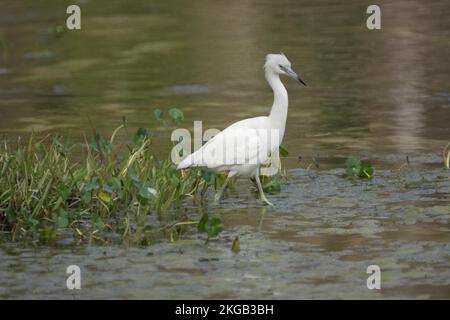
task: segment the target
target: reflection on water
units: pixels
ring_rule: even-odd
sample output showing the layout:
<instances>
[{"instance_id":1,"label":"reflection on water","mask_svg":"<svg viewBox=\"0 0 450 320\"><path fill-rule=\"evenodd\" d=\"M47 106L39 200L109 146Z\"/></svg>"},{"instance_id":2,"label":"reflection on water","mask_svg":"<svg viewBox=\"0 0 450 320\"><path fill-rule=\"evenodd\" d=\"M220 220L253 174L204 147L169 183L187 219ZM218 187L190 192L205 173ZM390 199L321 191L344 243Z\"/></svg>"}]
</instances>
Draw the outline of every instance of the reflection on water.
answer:
<instances>
[{"instance_id":1,"label":"reflection on water","mask_svg":"<svg viewBox=\"0 0 450 320\"><path fill-rule=\"evenodd\" d=\"M3 1L0 16L0 38L4 44L0 78L0 132L14 135L37 130L60 130L65 127L73 127L75 136L89 130L88 116L100 131L108 133L126 116L131 127L157 125L152 118L152 109L177 106L186 112L189 128L195 120L204 120L204 127L222 128L231 122L244 117L268 113L272 97L263 77L262 66L265 53L283 51L310 85L304 89L285 79L290 95L290 112L285 144L293 155L323 153L329 155L363 151L398 152L438 152L449 138L448 115L448 50L449 22L444 14L449 8L447 1L435 1L432 5L417 1L380 2L383 13L381 31L369 31L365 26L365 5L356 0L337 5L330 1L304 2L285 0L275 5L269 1L212 2L208 1L162 3L157 1L135 1L132 6L125 6L122 1L105 1L83 1L82 31L55 32L55 27L65 24L65 5L58 1ZM159 144L162 149L167 143L165 137Z\"/></svg>"},{"instance_id":2,"label":"reflection on water","mask_svg":"<svg viewBox=\"0 0 450 320\"><path fill-rule=\"evenodd\" d=\"M383 159L376 163L394 171L377 171L374 181L351 184L334 171L291 172L285 190L274 198L275 209L261 209L245 185L215 210L223 214L228 229L220 240L206 245L195 234L176 244L164 243L147 248L100 247L20 249L15 245L2 245L0 252L0 298L27 297L198 298L308 298L449 297L448 173L438 170L440 159L421 155L425 153L439 154L450 136L449 122L448 52L449 36L448 1L378 1L382 11L382 31L368 31L365 25L367 3L354 0L338 4L330 0L312 1L283 0L279 1L133 1L133 5L117 0L82 1L82 31L55 32L65 21L65 3L57 0L37 1L3 0L0 15L0 133L10 136L27 134L33 130L63 132L82 139L82 132L90 132L90 122L101 132L109 134L126 116L130 127L157 128L152 109L178 107L185 112L188 128L197 120L203 120L203 128L221 128L241 118L268 113L273 96L264 80L262 68L265 53L283 51L308 84L306 88L284 79L291 98L285 144L291 156L286 163L288 168L305 167L309 163L297 161L299 155L318 159L322 169L342 165L342 159L353 153ZM86 270L85 289L73 295L63 288L66 265L78 263ZM365 287L365 268L376 261L385 271L382 292L370 292ZM406 177L395 175L406 154L412 155L431 172L408 173ZM234 255L228 250L236 233L241 237L241 253ZM169 151L168 136L162 135L155 144L162 152Z\"/></svg>"}]
</instances>

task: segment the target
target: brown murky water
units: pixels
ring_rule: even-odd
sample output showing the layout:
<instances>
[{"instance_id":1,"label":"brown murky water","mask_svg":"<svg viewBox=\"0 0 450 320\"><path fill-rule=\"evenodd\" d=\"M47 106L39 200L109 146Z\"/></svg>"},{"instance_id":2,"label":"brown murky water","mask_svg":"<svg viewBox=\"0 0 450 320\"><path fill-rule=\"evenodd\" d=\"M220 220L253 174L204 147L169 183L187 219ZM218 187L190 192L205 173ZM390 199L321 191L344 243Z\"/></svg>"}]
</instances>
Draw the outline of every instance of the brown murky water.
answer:
<instances>
[{"instance_id":1,"label":"brown murky water","mask_svg":"<svg viewBox=\"0 0 450 320\"><path fill-rule=\"evenodd\" d=\"M261 207L245 181L240 182L219 206L208 205L204 210L221 213L226 228L218 239L205 245L204 238L194 232L176 243L164 242L143 248L63 245L37 248L2 242L0 246L0 298L383 298L450 298L450 174L442 166L441 151L450 138L449 42L450 28L448 17L450 6L447 1L381 1L382 31L369 31L365 25L367 2L305 1L150 1L78 1L82 9L82 31L55 32L55 27L65 24L66 1L4 1L0 11L0 133L13 137L35 131L58 131L80 139L92 126L108 135L126 116L130 135L137 126L160 130L153 116L153 109L181 108L186 116L185 126L191 128L194 120L203 120L203 128L221 128L241 118L268 113L272 97L263 77L262 66L265 53L283 51L308 84L305 89L286 79L290 100L289 118L284 144L291 155L284 163L289 170L287 180L281 193L269 196L275 208ZM373 180L352 182L342 177L343 162L351 154L371 159L377 171ZM76 264L82 268L82 290L75 293L65 288L66 266ZM366 268L372 264L380 265L382 273L382 290L368 290ZM163 152L169 152L168 136L162 132L154 146ZM241 240L241 251L237 254L230 252L231 242L237 234ZM320 167L305 170L314 156ZM195 213L198 207L188 205L188 209ZM411 166L404 165L408 155Z\"/></svg>"}]
</instances>

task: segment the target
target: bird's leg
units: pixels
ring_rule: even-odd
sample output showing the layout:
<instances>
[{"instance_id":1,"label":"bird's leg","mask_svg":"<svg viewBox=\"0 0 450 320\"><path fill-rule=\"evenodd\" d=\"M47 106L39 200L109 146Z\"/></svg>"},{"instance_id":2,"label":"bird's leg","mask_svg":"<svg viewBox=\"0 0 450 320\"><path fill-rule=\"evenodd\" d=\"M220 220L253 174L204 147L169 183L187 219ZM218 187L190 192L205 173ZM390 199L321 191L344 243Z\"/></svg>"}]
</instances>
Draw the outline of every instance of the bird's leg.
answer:
<instances>
[{"instance_id":1,"label":"bird's leg","mask_svg":"<svg viewBox=\"0 0 450 320\"><path fill-rule=\"evenodd\" d=\"M273 206L273 205L267 198L264 193L261 183L259 175L259 170L258 170L255 177L256 179L257 185L259 190L260 196L262 202L267 204L271 206Z\"/></svg>"},{"instance_id":2,"label":"bird's leg","mask_svg":"<svg viewBox=\"0 0 450 320\"><path fill-rule=\"evenodd\" d=\"M219 202L221 198L223 193L226 188L229 181L235 174L230 172L227 176L227 177L223 185L219 191L219 192L216 193L214 197L214 202L217 203Z\"/></svg>"}]
</instances>

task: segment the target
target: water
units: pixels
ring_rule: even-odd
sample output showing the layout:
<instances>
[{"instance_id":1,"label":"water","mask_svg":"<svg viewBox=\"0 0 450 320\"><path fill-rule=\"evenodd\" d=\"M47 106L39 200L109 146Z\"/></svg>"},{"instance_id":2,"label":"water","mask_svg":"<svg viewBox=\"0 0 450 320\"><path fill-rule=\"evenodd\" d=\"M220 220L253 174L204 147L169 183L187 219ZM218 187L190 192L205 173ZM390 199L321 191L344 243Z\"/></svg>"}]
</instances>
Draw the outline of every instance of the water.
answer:
<instances>
[{"instance_id":1,"label":"water","mask_svg":"<svg viewBox=\"0 0 450 320\"><path fill-rule=\"evenodd\" d=\"M205 245L203 236L192 232L179 242L164 242L147 247L61 245L35 248L19 244L0 243L0 298L407 298L450 298L449 267L449 240L450 191L449 172L442 169L441 151L450 136L449 122L448 49L450 7L447 1L422 2L416 1L382 1L382 31L368 31L365 26L367 3L352 0L338 6L331 1L241 1L234 3L219 1L134 1L132 7L121 1L79 1L82 11L82 31L55 33L54 28L65 23L65 5L60 1L15 1L5 0L0 15L0 132L12 138L32 131L61 132L78 139L93 126L107 135L126 117L130 129L119 138L127 140L136 127L163 129L153 118L153 110L177 107L185 111L185 126L191 128L194 120L203 120L203 128L221 128L241 118L268 113L272 97L263 77L262 67L265 53L283 51L309 86L304 88L286 78L290 101L289 116L284 144L290 153L284 163L289 172L282 193L269 196L276 208L262 208L244 180L218 207L208 206L205 210L222 213L226 231L216 240ZM373 162L376 171L374 180L353 182L342 178L343 161L350 155L366 157ZM65 288L65 268L75 263L83 269L83 289L75 293ZM366 267L371 264L380 265L382 272L382 290L373 291L366 289ZM163 153L169 151L167 134L155 140L155 147ZM241 238L241 253L233 254L229 248L236 234ZM306 169L313 159L319 162L319 168ZM196 213L197 207L188 205L188 210ZM408 154L411 166L405 165Z\"/></svg>"}]
</instances>

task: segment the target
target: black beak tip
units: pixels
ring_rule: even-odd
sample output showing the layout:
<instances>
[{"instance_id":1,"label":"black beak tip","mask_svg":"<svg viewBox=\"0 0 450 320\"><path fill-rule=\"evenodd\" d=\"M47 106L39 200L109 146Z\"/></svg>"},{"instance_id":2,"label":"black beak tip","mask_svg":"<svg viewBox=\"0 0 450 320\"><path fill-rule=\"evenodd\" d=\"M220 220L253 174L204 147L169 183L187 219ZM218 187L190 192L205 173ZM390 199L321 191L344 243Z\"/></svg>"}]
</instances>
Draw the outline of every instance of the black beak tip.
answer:
<instances>
[{"instance_id":1,"label":"black beak tip","mask_svg":"<svg viewBox=\"0 0 450 320\"><path fill-rule=\"evenodd\" d=\"M298 81L305 86L307 86L305 82L299 77L298 76Z\"/></svg>"}]
</instances>

